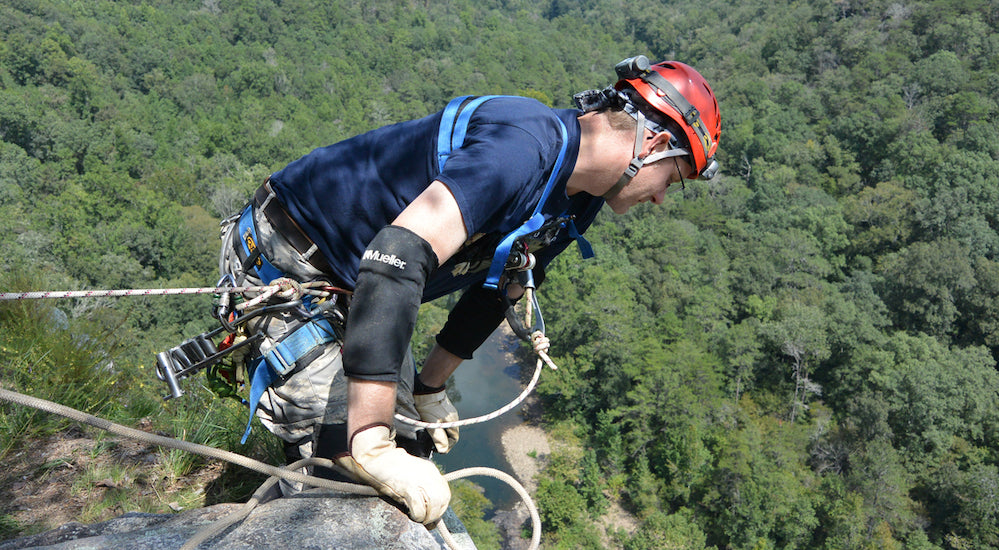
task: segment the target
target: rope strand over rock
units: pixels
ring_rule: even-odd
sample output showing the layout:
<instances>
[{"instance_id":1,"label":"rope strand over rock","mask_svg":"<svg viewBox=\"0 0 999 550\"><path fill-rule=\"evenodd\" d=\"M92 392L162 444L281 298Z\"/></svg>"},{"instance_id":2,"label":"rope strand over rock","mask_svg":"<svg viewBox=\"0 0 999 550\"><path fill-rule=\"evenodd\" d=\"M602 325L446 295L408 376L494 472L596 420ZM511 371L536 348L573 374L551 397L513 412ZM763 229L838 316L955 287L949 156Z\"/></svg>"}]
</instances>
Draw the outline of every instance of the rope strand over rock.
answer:
<instances>
[{"instance_id":1,"label":"rope strand over rock","mask_svg":"<svg viewBox=\"0 0 999 550\"><path fill-rule=\"evenodd\" d=\"M207 446L153 434L125 426L49 401L0 388L0 400L30 407L54 414L122 436L134 439L157 446L182 450L226 461L271 476L254 494L245 507L196 535L182 548L193 549L246 517L269 486L281 479L350 494L377 496L377 492L371 487L319 478L303 474L293 470L306 464L295 463L286 468L276 467L239 454ZM536 550L540 547L541 522L537 508L524 487L511 476L503 472L489 468L476 467L464 469L445 474L444 478L448 481L474 476L489 476L508 483L523 499L529 510L532 522L531 550ZM441 521L437 527L445 541L452 550L459 550L457 543ZM317 458L304 461L309 464L318 464L330 468L339 469L332 461Z\"/></svg>"}]
</instances>

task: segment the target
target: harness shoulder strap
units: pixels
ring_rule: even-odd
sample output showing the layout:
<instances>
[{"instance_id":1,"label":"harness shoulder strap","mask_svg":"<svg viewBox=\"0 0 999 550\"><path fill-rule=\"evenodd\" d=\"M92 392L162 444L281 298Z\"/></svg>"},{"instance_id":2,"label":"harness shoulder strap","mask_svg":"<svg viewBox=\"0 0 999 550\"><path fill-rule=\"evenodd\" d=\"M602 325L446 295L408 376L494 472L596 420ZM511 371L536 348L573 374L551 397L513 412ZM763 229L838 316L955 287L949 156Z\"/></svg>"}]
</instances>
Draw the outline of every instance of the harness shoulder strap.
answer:
<instances>
[{"instance_id":1,"label":"harness shoulder strap","mask_svg":"<svg viewBox=\"0 0 999 550\"><path fill-rule=\"evenodd\" d=\"M498 281L504 269L513 244L517 238L534 231L544 223L542 210L554 187L563 164L568 146L568 132L566 126L557 116L553 115L558 124L561 136L560 151L552 168L541 197L529 219L517 229L504 237L494 253L484 286L494 289L498 287ZM481 104L490 99L503 96L489 95L476 97L470 96L460 96L450 101L443 111L438 136L437 148L438 168L442 171L451 152L462 146L472 114ZM592 250L588 242L572 226L572 232L586 258L592 256Z\"/></svg>"},{"instance_id":2,"label":"harness shoulder strap","mask_svg":"<svg viewBox=\"0 0 999 550\"><path fill-rule=\"evenodd\" d=\"M442 171L449 155L454 150L460 148L464 141L469 121L474 111L487 100L502 96L492 95L478 97L468 96L462 96L452 99L444 109L438 135L437 151L438 161L438 169Z\"/></svg>"}]
</instances>

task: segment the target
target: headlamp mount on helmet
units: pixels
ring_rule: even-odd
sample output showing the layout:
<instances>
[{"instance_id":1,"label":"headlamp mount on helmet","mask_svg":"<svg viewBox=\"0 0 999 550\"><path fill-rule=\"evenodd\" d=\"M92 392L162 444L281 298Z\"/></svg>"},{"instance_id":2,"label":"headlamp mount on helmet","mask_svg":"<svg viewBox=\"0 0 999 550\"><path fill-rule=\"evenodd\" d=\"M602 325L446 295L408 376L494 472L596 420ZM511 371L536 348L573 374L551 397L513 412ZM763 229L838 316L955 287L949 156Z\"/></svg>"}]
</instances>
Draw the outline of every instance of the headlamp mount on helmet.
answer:
<instances>
[{"instance_id":1,"label":"headlamp mount on helmet","mask_svg":"<svg viewBox=\"0 0 999 550\"><path fill-rule=\"evenodd\" d=\"M646 73L651 69L651 64L648 58L642 54L634 57L628 58L619 62L615 66L615 71L619 79L625 79L640 78L642 74Z\"/></svg>"}]
</instances>

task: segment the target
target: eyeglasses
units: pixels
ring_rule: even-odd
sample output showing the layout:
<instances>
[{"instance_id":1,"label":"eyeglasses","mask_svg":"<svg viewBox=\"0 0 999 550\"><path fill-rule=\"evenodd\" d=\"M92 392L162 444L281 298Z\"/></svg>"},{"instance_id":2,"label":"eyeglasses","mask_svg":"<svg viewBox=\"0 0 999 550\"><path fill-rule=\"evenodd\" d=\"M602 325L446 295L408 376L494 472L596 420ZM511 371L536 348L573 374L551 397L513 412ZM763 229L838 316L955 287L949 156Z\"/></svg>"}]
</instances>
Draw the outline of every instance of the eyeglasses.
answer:
<instances>
[{"instance_id":1,"label":"eyeglasses","mask_svg":"<svg viewBox=\"0 0 999 550\"><path fill-rule=\"evenodd\" d=\"M683 174L683 172L679 166L678 161L678 157L673 157L674 162L676 169L676 173L680 179L678 181L669 185L666 190L666 193L669 194L677 193L685 190L685 183L686 179Z\"/></svg>"}]
</instances>

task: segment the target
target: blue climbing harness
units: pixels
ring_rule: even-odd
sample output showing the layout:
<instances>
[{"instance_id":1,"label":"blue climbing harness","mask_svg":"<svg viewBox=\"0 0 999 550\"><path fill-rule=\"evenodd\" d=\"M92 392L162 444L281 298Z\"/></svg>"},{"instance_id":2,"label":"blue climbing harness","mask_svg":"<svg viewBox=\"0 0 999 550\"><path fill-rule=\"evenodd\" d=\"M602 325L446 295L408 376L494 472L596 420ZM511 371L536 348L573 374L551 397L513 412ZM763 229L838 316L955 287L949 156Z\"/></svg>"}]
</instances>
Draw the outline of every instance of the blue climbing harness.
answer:
<instances>
[{"instance_id":1,"label":"blue climbing harness","mask_svg":"<svg viewBox=\"0 0 999 550\"><path fill-rule=\"evenodd\" d=\"M300 321L300 326L282 337L270 350L264 353L249 366L250 387L249 404L250 416L241 443L245 443L251 431L251 424L263 393L275 382L290 375L297 367L306 365L323 352L324 345L336 339L336 335L329 321L320 314L316 314L310 298L306 297L302 300L303 306L310 309L311 316ZM239 219L237 227L240 242L247 259L244 263L244 270L253 266L264 285L284 276L283 272L271 264L258 248L259 243L251 206L247 206Z\"/></svg>"}]
</instances>

